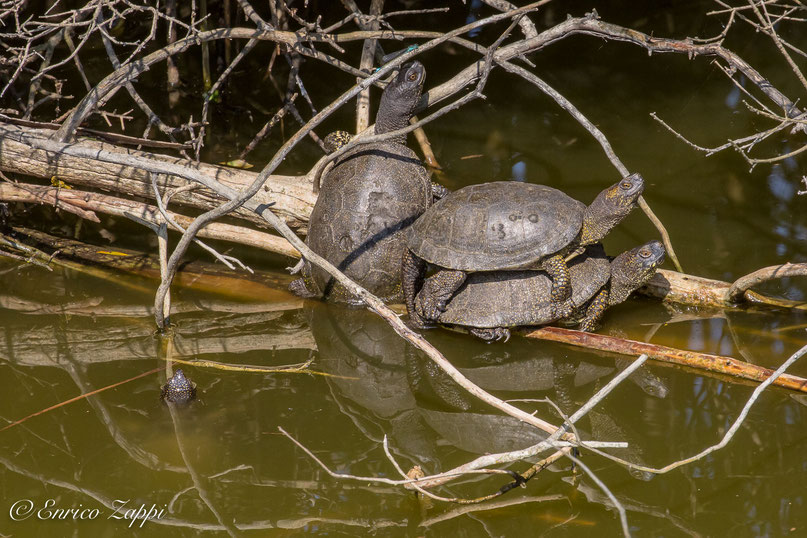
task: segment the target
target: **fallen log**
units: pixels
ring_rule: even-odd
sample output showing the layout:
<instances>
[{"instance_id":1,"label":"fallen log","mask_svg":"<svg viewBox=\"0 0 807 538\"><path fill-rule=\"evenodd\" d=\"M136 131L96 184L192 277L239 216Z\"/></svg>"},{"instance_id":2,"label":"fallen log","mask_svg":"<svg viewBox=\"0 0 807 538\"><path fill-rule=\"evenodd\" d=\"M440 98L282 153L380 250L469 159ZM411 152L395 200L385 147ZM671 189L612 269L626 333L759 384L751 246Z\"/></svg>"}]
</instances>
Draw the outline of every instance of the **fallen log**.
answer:
<instances>
[{"instance_id":1,"label":"fallen log","mask_svg":"<svg viewBox=\"0 0 807 538\"><path fill-rule=\"evenodd\" d=\"M187 178L171 175L169 171L183 168L202 175L224 188L241 189L253 181L256 174L246 171L206 164L197 164L186 160L133 150L93 140L83 140L70 144L57 143L48 138L52 131L22 127L0 122L0 170L47 178L55 176L69 183L151 199L154 195L149 177L150 173L158 173L158 184L163 191L192 184ZM731 283L660 269L658 274L639 292L667 301L690 305L729 308L741 306L730 292ZM286 176L272 175L255 198L256 204L272 204L272 210L300 233L305 233L308 219L317 195L313 194L311 179L307 176ZM224 198L210 189L200 186L192 191L177 193L172 199L178 203L205 210L218 206ZM777 307L807 309L805 304L768 297L747 289L742 297L745 303L764 304ZM259 247L289 256L295 256L295 251L279 239L265 242ZM253 211L242 209L233 214L235 218L265 227L267 223ZM108 153L106 161L95 157L101 151Z\"/></svg>"},{"instance_id":2,"label":"fallen log","mask_svg":"<svg viewBox=\"0 0 807 538\"><path fill-rule=\"evenodd\" d=\"M770 297L744 288L743 293L739 294L734 291L736 284L667 270L659 269L650 281L644 286L638 290L639 293L666 301L695 306L726 308L745 308L751 305L764 305L782 308L807 309L806 303ZM774 273L773 268L765 268L766 273ZM737 282L744 281L745 277L741 277ZM790 264L776 267L786 267Z\"/></svg>"},{"instance_id":3,"label":"fallen log","mask_svg":"<svg viewBox=\"0 0 807 538\"><path fill-rule=\"evenodd\" d=\"M55 176L66 183L153 200L154 194L151 184L150 173L158 174L158 185L162 191L179 188L193 183L187 179L171 174L171 170L188 170L205 177L225 188L241 190L253 182L257 174L249 171L189 161L184 159L140 151L85 138L69 144L51 141L52 131L25 127L0 122L0 171L49 179ZM272 204L273 211L295 229L304 229L316 198L312 191L312 184L306 176L294 176L272 175L253 200L259 204ZM214 191L199 185L195 190L177 193L173 198L174 202L199 209L209 210L219 206L225 199ZM252 211L241 209L231 216L267 228L266 222ZM106 159L97 158L101 153L106 153Z\"/></svg>"}]
</instances>

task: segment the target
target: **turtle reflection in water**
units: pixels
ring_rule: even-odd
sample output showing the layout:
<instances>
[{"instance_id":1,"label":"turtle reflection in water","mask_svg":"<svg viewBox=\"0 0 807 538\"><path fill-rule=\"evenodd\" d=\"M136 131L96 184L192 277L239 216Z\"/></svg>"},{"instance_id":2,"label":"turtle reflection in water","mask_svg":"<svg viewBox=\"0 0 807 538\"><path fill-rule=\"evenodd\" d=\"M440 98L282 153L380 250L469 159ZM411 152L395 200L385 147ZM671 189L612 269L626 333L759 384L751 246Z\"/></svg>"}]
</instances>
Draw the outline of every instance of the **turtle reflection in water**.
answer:
<instances>
[{"instance_id":1,"label":"turtle reflection in water","mask_svg":"<svg viewBox=\"0 0 807 538\"><path fill-rule=\"evenodd\" d=\"M186 377L181 369L177 369L174 374L161 389L161 400L180 405L186 405L196 398L196 384Z\"/></svg>"}]
</instances>

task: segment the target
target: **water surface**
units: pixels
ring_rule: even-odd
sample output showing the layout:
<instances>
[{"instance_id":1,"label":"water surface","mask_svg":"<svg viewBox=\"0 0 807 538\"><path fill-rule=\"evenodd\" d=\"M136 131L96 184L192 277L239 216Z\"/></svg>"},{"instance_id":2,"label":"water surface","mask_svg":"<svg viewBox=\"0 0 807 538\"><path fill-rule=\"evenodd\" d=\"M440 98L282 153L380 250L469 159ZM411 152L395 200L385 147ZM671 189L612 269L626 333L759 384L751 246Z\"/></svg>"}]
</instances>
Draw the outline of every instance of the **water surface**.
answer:
<instances>
[{"instance_id":1,"label":"water surface","mask_svg":"<svg viewBox=\"0 0 807 538\"><path fill-rule=\"evenodd\" d=\"M475 401L433 371L374 314L296 300L279 290L272 299L252 300L177 289L176 337L170 347L154 334L153 318L143 310L153 302L154 280L117 277L111 281L69 270L48 271L3 260L0 264L3 304L0 310L0 419L10 422L66 400L165 365L165 358L209 360L238 365L283 366L305 364L329 376L294 373L263 374L181 365L199 387L199 401L174 413L158 399L165 372L155 373L38 416L0 433L0 532L6 536L126 534L129 521L112 519L113 506L162 510L161 516L132 531L140 536L222 535L274 528L285 534L479 536L523 535L582 536L620 532L614 509L593 482L563 462L493 502L471 506L424 502L399 487L333 479L277 430L280 425L338 473L398 478L382 447L384 435L404 470L419 464L428 472L444 471L485 453L520 448L541 439L534 431ZM798 158L753 169L731 151L706 158L670 135L648 115L654 112L701 145L718 145L764 124L747 112L735 87L706 59L649 55L633 46L577 36L531 56L536 72L572 101L606 134L626 166L645 175L647 200L667 226L684 269L689 273L729 281L765 265L805 261L805 220ZM648 477L584 451L583 458L625 506L631 528L639 536L796 535L807 533L804 491L807 470L802 453L806 420L804 396L772 388L763 395L730 445L721 451L665 475ZM491 180L517 179L554 186L587 203L619 177L594 140L561 109L526 83L497 69L486 86L486 97L426 127L450 188ZM687 457L720 440L754 388L749 384L652 362L624 383L579 425L583 437L629 442L619 457L655 467ZM624 366L626 358L516 336L507 343L485 344L466 335L435 329L427 337L474 382L502 398L551 398L566 412L573 412ZM720 354L775 368L804 343L805 316L797 310L722 310L666 305L647 298L634 298L608 312L601 332L685 349ZM618 2L599 10L608 20L675 37L714 32L714 23L691 15L686 5L672 19L651 13L630 15ZM222 108L204 160L228 160L258 128ZM727 42L787 91L797 92L758 34ZM614 254L658 236L649 221L637 210L604 241ZM473 58L446 47L423 55L430 86L443 81ZM303 72L322 105L351 83L350 79L307 63ZM503 477L470 476L441 491L444 495L471 498L490 493L506 483ZM237 250L247 261L287 282L287 259ZM101 514L92 521L44 521L52 508L95 508ZM765 286L766 293L802 302L805 284L794 277ZM307 141L285 163L282 173L304 173L318 156ZM149 244L140 230L118 221L116 232L128 244ZM560 420L545 404L521 403L555 423ZM271 141L250 158L265 163L278 145ZM796 137L762 149L782 152L804 142ZM328 123L325 129L353 124L348 109ZM45 511L22 519L26 499ZM107 223L83 225L88 239ZM807 366L798 363L790 373L807 376ZM244 89L260 94L261 80ZM554 6L554 23L565 15Z\"/></svg>"}]
</instances>

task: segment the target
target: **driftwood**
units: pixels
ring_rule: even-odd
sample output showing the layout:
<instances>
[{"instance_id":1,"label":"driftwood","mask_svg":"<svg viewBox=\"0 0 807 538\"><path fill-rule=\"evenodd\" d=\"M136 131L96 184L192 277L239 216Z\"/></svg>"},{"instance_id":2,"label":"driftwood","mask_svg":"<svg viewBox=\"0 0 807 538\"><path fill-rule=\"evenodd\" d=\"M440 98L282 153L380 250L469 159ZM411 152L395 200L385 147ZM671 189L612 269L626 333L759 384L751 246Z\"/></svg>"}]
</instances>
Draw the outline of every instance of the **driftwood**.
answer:
<instances>
[{"instance_id":1,"label":"driftwood","mask_svg":"<svg viewBox=\"0 0 807 538\"><path fill-rule=\"evenodd\" d=\"M765 268L738 279L734 284L727 282L662 269L658 270L650 282L640 289L640 293L666 301L687 305L724 308L744 308L750 304L765 305L784 308L807 309L807 303L769 297L748 289L746 287L774 278L786 276L804 275L804 264L786 264L784 265Z\"/></svg>"},{"instance_id":2,"label":"driftwood","mask_svg":"<svg viewBox=\"0 0 807 538\"><path fill-rule=\"evenodd\" d=\"M750 287L763 282L775 279L793 276L803 276L807 275L807 264L803 263L785 263L787 264L766 267L753 272L738 279L733 283L728 291L728 299L734 301L739 301L746 299L754 301L758 301L759 294L750 291Z\"/></svg>"},{"instance_id":3,"label":"driftwood","mask_svg":"<svg viewBox=\"0 0 807 538\"><path fill-rule=\"evenodd\" d=\"M0 169L46 178L55 176L69 184L84 185L104 190L154 198L147 170L133 166L127 167L98 160L89 156L62 155L55 160L44 151L34 149L41 143L56 144L44 137L51 131L31 129L0 123ZM739 304L729 293L731 283L665 270L661 270L640 292L667 301L690 305L733 308ZM316 197L311 191L311 180L305 176L280 176L272 175L256 197L264 203L274 202L271 209L299 232L303 233ZM75 148L103 150L152 162L158 168L167 163L189 165L233 188L241 189L254 180L256 173L204 164L197 165L182 160L92 141L82 141L64 149L75 155ZM222 224L210 224L202 236L248 244L290 257L299 257L299 253L284 240L266 233L260 234ZM148 214L154 215L154 207L109 197L99 197L96 203L89 201L71 203L77 209L119 214L139 207L141 212L136 214L149 221ZM179 203L206 209L215 207L220 198L201 186L195 191L177 194L172 198ZM21 193L22 186L0 185L0 200L36 201L34 193L48 192L40 190ZM805 308L801 304L775 299L747 290L744 296L748 301L782 307ZM158 184L163 188L174 189L188 184L184 179L161 175ZM233 217L266 226L266 222L251 211L238 211ZM65 200L80 198L81 194L62 191L57 195ZM48 194L43 201L52 203L54 194Z\"/></svg>"},{"instance_id":4,"label":"driftwood","mask_svg":"<svg viewBox=\"0 0 807 538\"><path fill-rule=\"evenodd\" d=\"M164 228L158 232L160 239L162 281L158 291L154 310L157 323L161 328L167 327L170 310L167 291L193 237L202 228L217 218L243 207L261 215L293 245L305 255L309 262L322 267L334 276L372 309L387 320L399 334L421 349L453 379L472 394L506 413L532 425L551 431L554 427L486 393L471 383L422 338L408 330L386 306L362 288L346 279L333 266L312 253L286 225L287 220L300 229L304 223L298 216L284 213L278 195L267 197L268 202L254 198L269 177L295 144L305 136L317 138L312 130L328 114L318 113L278 151L260 175L240 188L229 186L223 187L224 183L211 181L208 173L188 173L180 170L183 166L170 163L160 166L140 162L142 169L151 174L175 175L191 181L198 181L215 194L210 197L212 207L219 200L229 200L218 208L210 209L191 223L169 259L166 254ZM295 50L294 54L322 58L324 53L313 49L315 43L328 43L338 50L343 51L336 43L356 40L398 38L400 33L389 27L390 36L361 32L331 36L333 29L320 31L319 18L315 24L302 21L304 33L279 30L273 27L278 17L274 15L272 24L268 24L252 9L243 8L249 2L239 0L246 17L258 27L239 29L232 28L188 33L187 37L172 41L169 46L155 51L146 56L136 57L146 45L144 41L132 56L138 58L135 62L125 61L121 68L113 52L110 59L117 70L90 91L71 112L53 139L36 141L33 147L39 150L46 149L56 156L51 161L59 163L63 156L84 157L103 154L105 150L94 150L73 145L58 147L61 142L73 142L78 127L92 112L101 110L115 92L125 87L140 107L150 118L155 115L145 108L143 102L135 97L132 81L155 64L202 42L204 63L207 69L209 62L205 52L208 42L238 38L250 40L224 73L231 71L245 53L251 49L257 39L267 39ZM682 41L653 38L632 30L598 23L595 12L583 19L570 19L539 35L527 20L513 18L510 27L485 55L485 60L477 62L474 76L481 78L479 92L494 61L509 70L517 68L508 61L521 57L525 63L531 64L523 55L574 34L581 33L603 38L626 41L644 47L650 52L671 52L686 53L692 57L698 55L717 56L733 70L738 70L796 119L802 112L782 95L775 94L767 80L744 68L737 57L725 51L719 43L695 43L691 40ZM218 520L220 525L232 533L236 525L224 521L210 501L210 497L185 452L182 441L177 438L179 448L199 496ZM509 18L503 16L488 18L450 32L423 45L424 50L456 37L480 26ZM194 125L187 124L188 130L195 129L198 135L194 134L197 161L208 124L207 110L211 95L206 95L201 122ZM624 508L605 486L592 473L592 479L605 491L610 503L619 513L624 534L629 535L629 528ZM520 24L527 39L523 42L505 46L497 51L503 40L516 24ZM29 95L29 103L25 110L25 118L31 117L39 87L39 75L31 79L32 91ZM550 1L543 0L512 11L512 15L523 15ZM146 182L145 193L152 192L160 197L160 186ZM165 177L161 177L162 188L167 199L177 186L171 184L166 191ZM133 158L128 163L123 159L109 161L125 167L139 158ZM387 64L370 77L378 80L384 70L393 66ZM40 72L43 76L51 59L49 54L45 54L46 58ZM503 5L510 10L509 2L486 0L490 4ZM671 260L676 261L669 241L665 240ZM301 93L308 99L301 80L296 83ZM57 67L70 60L60 58L51 68ZM98 23L101 27L106 21L99 11ZM767 381L771 382L784 370L780 369ZM557 428L553 437L559 437L565 430ZM24 64L22 62L12 78L16 79ZM572 458L588 474L586 465ZM766 382L760 385L755 395L767 386ZM25 55L32 43L30 39L26 44ZM380 6L384 0L374 0L373 4ZM799 357L794 355L783 368ZM76 212L88 210L72 206ZM633 364L638 367L646 356ZM619 163L615 163L618 170L624 175ZM653 214L643 205L652 220ZM345 93L346 99L356 95ZM277 208L280 219L272 211ZM177 419L172 410L172 417L176 423ZM295 13L288 13L297 20ZM367 85L375 81L367 79Z\"/></svg>"}]
</instances>

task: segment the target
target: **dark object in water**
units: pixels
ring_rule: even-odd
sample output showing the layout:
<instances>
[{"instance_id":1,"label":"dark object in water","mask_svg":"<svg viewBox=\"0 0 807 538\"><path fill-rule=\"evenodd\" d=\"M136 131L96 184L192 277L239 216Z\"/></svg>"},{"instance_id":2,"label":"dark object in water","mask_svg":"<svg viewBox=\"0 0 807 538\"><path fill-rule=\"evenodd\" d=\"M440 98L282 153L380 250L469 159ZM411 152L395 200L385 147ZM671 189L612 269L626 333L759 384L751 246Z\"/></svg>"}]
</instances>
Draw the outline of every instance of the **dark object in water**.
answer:
<instances>
[{"instance_id":1,"label":"dark object in water","mask_svg":"<svg viewBox=\"0 0 807 538\"><path fill-rule=\"evenodd\" d=\"M175 404L184 405L189 403L196 398L196 384L186 377L181 369L177 369L175 373L161 389L160 400L168 401Z\"/></svg>"}]
</instances>

